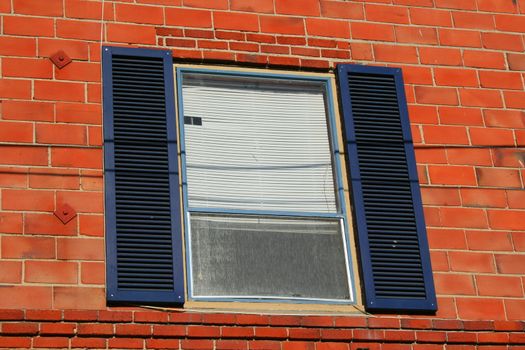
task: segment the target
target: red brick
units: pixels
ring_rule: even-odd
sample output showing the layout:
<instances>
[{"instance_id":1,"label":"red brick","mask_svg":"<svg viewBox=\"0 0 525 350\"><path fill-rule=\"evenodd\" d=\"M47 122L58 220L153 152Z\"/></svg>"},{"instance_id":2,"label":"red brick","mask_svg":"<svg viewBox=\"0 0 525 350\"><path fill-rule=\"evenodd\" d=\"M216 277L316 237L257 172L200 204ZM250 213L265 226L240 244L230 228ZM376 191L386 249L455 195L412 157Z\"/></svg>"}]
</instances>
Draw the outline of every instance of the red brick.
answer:
<instances>
[{"instance_id":1,"label":"red brick","mask_svg":"<svg viewBox=\"0 0 525 350\"><path fill-rule=\"evenodd\" d=\"M71 347L76 348L86 348L101 349L105 349L106 347L106 339L92 338L78 338L74 337L76 338L71 338Z\"/></svg>"},{"instance_id":2,"label":"red brick","mask_svg":"<svg viewBox=\"0 0 525 350\"><path fill-rule=\"evenodd\" d=\"M487 126L493 127L512 128L525 128L525 111L499 110L483 110L484 120Z\"/></svg>"},{"instance_id":3,"label":"red brick","mask_svg":"<svg viewBox=\"0 0 525 350\"><path fill-rule=\"evenodd\" d=\"M335 1L331 1L321 0L320 5L321 13L323 17L339 18L350 19L364 19L364 12L363 5L358 3L343 2Z\"/></svg>"},{"instance_id":4,"label":"red brick","mask_svg":"<svg viewBox=\"0 0 525 350\"><path fill-rule=\"evenodd\" d=\"M86 60L88 57L88 46L87 42L79 40L53 39L42 38L38 38L38 55L42 57L48 57L54 54L60 50L67 52L68 56L73 59Z\"/></svg>"},{"instance_id":5,"label":"red brick","mask_svg":"<svg viewBox=\"0 0 525 350\"><path fill-rule=\"evenodd\" d=\"M422 64L442 65L451 66L455 66L462 65L463 62L461 52L459 49L448 48L420 47L418 49L419 53L419 57Z\"/></svg>"},{"instance_id":6,"label":"red brick","mask_svg":"<svg viewBox=\"0 0 525 350\"><path fill-rule=\"evenodd\" d=\"M417 63L418 61L416 47L389 45L377 44L372 46L373 47L376 60L386 62L411 63Z\"/></svg>"},{"instance_id":7,"label":"red brick","mask_svg":"<svg viewBox=\"0 0 525 350\"><path fill-rule=\"evenodd\" d=\"M478 273L485 272L489 273L491 272L495 272L495 266L494 262L493 255L489 253L465 252L449 252L449 256L451 268L453 271L466 272L473 272Z\"/></svg>"},{"instance_id":8,"label":"red brick","mask_svg":"<svg viewBox=\"0 0 525 350\"><path fill-rule=\"evenodd\" d=\"M461 12L457 11L452 13L453 20L456 28L462 28L477 29L492 30L495 28L495 24L493 16L491 14L487 14L468 12Z\"/></svg>"},{"instance_id":9,"label":"red brick","mask_svg":"<svg viewBox=\"0 0 525 350\"><path fill-rule=\"evenodd\" d=\"M169 25L173 25L189 27L202 27L207 28L211 27L212 22L211 17L211 13L207 11L188 9L170 8L166 8L166 23Z\"/></svg>"},{"instance_id":10,"label":"red brick","mask_svg":"<svg viewBox=\"0 0 525 350\"><path fill-rule=\"evenodd\" d=\"M42 100L52 100L63 101L80 102L85 100L85 88L84 84L78 83L65 82L49 81L40 81L36 80L38 81L34 81L34 95L35 99Z\"/></svg>"},{"instance_id":11,"label":"red brick","mask_svg":"<svg viewBox=\"0 0 525 350\"><path fill-rule=\"evenodd\" d=\"M476 108L450 107L446 106L438 106L439 115L439 119L441 124L466 125L471 126L480 125L484 125L483 120L480 109Z\"/></svg>"},{"instance_id":12,"label":"red brick","mask_svg":"<svg viewBox=\"0 0 525 350\"><path fill-rule=\"evenodd\" d=\"M394 27L391 25L380 24L376 24L360 22L351 22L351 34L353 39L371 40L382 41L395 41Z\"/></svg>"},{"instance_id":13,"label":"red brick","mask_svg":"<svg viewBox=\"0 0 525 350\"><path fill-rule=\"evenodd\" d=\"M143 349L144 345L144 341L143 339L131 338L110 338L108 341L108 347L110 348L125 349Z\"/></svg>"},{"instance_id":14,"label":"red brick","mask_svg":"<svg viewBox=\"0 0 525 350\"><path fill-rule=\"evenodd\" d=\"M504 91L503 94L504 94L505 104L507 108L525 109L525 92L519 91Z\"/></svg>"},{"instance_id":15,"label":"red brick","mask_svg":"<svg viewBox=\"0 0 525 350\"><path fill-rule=\"evenodd\" d=\"M283 339L287 338L288 333L288 329L287 328L279 327L256 327L255 330L255 337L261 339Z\"/></svg>"},{"instance_id":16,"label":"red brick","mask_svg":"<svg viewBox=\"0 0 525 350\"><path fill-rule=\"evenodd\" d=\"M269 325L274 326L300 326L301 324L301 317L299 316L273 315L269 317Z\"/></svg>"},{"instance_id":17,"label":"red brick","mask_svg":"<svg viewBox=\"0 0 525 350\"><path fill-rule=\"evenodd\" d=\"M450 88L440 88L420 86L415 86L415 92L417 103L430 104L458 105L458 98L456 89Z\"/></svg>"},{"instance_id":18,"label":"red brick","mask_svg":"<svg viewBox=\"0 0 525 350\"><path fill-rule=\"evenodd\" d=\"M134 44L156 44L156 35L155 28L148 26L114 23L107 24L107 40L110 42L114 42ZM167 19L169 14L166 14ZM166 21L168 24L168 19Z\"/></svg>"},{"instance_id":19,"label":"red brick","mask_svg":"<svg viewBox=\"0 0 525 350\"><path fill-rule=\"evenodd\" d=\"M517 32L521 33L525 32L525 19L523 16L509 15L495 15L496 27L498 30L502 31Z\"/></svg>"},{"instance_id":20,"label":"red brick","mask_svg":"<svg viewBox=\"0 0 525 350\"><path fill-rule=\"evenodd\" d=\"M421 190L423 204L428 205L434 205L455 206L460 205L460 201L459 192L457 189L447 188L438 188L432 187L428 188L422 187Z\"/></svg>"},{"instance_id":21,"label":"red brick","mask_svg":"<svg viewBox=\"0 0 525 350\"><path fill-rule=\"evenodd\" d=\"M436 251L431 251L430 254L432 265L433 271L448 271L450 270L447 253L446 252Z\"/></svg>"},{"instance_id":22,"label":"red brick","mask_svg":"<svg viewBox=\"0 0 525 350\"><path fill-rule=\"evenodd\" d=\"M213 341L211 340L198 340L194 339L190 340L186 339L181 341L181 349L196 350L203 350L212 349L213 347Z\"/></svg>"},{"instance_id":23,"label":"red brick","mask_svg":"<svg viewBox=\"0 0 525 350\"><path fill-rule=\"evenodd\" d=\"M525 54L518 54L508 53L506 57L509 65L510 70L525 70Z\"/></svg>"},{"instance_id":24,"label":"red brick","mask_svg":"<svg viewBox=\"0 0 525 350\"><path fill-rule=\"evenodd\" d=\"M0 142L18 142L22 143L33 142L33 124L24 122L4 122L0 121Z\"/></svg>"},{"instance_id":25,"label":"red brick","mask_svg":"<svg viewBox=\"0 0 525 350\"><path fill-rule=\"evenodd\" d=\"M51 259L55 258L55 241L53 238L33 237L4 236L1 241L2 253L2 258L43 259Z\"/></svg>"},{"instance_id":26,"label":"red brick","mask_svg":"<svg viewBox=\"0 0 525 350\"><path fill-rule=\"evenodd\" d=\"M513 249L510 234L506 232L482 231L467 231L466 236L469 250L496 251L512 251Z\"/></svg>"},{"instance_id":27,"label":"red brick","mask_svg":"<svg viewBox=\"0 0 525 350\"><path fill-rule=\"evenodd\" d=\"M423 128L425 143L430 144L469 144L466 127L457 126L428 126L424 125Z\"/></svg>"},{"instance_id":28,"label":"red brick","mask_svg":"<svg viewBox=\"0 0 525 350\"><path fill-rule=\"evenodd\" d=\"M228 1L226 0L219 0L211 2L207 0L183 0L183 1L184 6L191 7L195 7L211 9L228 9Z\"/></svg>"},{"instance_id":29,"label":"red brick","mask_svg":"<svg viewBox=\"0 0 525 350\"><path fill-rule=\"evenodd\" d=\"M272 44L276 43L276 37L273 35L266 34L262 34L246 33L246 40L249 41L260 43L267 43ZM305 41L305 39L303 38L287 36L286 36L277 37L280 39L279 43L284 43L284 41L288 40L292 41L294 39L296 43L301 41L301 45L304 45Z\"/></svg>"},{"instance_id":30,"label":"red brick","mask_svg":"<svg viewBox=\"0 0 525 350\"><path fill-rule=\"evenodd\" d=\"M25 320L49 321L60 321L62 318L62 311L58 310L26 310Z\"/></svg>"},{"instance_id":31,"label":"red brick","mask_svg":"<svg viewBox=\"0 0 525 350\"><path fill-rule=\"evenodd\" d=\"M102 165L102 154L100 150L96 149L86 149L64 148L53 148L51 154L51 164L54 166L65 167L69 167L92 168L100 169Z\"/></svg>"},{"instance_id":32,"label":"red brick","mask_svg":"<svg viewBox=\"0 0 525 350\"><path fill-rule=\"evenodd\" d=\"M452 23L451 12L449 11L413 7L409 9L411 23L419 25L425 25L443 27L451 27Z\"/></svg>"},{"instance_id":33,"label":"red brick","mask_svg":"<svg viewBox=\"0 0 525 350\"><path fill-rule=\"evenodd\" d=\"M489 319L494 320L501 320L505 318L504 309L502 300L491 299L483 298L458 298L456 302L460 318L470 320L468 319L477 320L485 320Z\"/></svg>"},{"instance_id":34,"label":"red brick","mask_svg":"<svg viewBox=\"0 0 525 350\"><path fill-rule=\"evenodd\" d=\"M298 339L302 340L313 339L319 339L320 335L320 329L310 328L289 328L288 331L288 335L289 339Z\"/></svg>"},{"instance_id":35,"label":"red brick","mask_svg":"<svg viewBox=\"0 0 525 350\"><path fill-rule=\"evenodd\" d=\"M173 325L153 325L153 335L159 337L182 337L186 336L186 328L185 326Z\"/></svg>"},{"instance_id":36,"label":"red brick","mask_svg":"<svg viewBox=\"0 0 525 350\"><path fill-rule=\"evenodd\" d=\"M21 101L4 100L2 103L2 119L37 121L35 120L52 121L54 117L54 109L53 104L43 102ZM7 58L4 58L3 61L6 62Z\"/></svg>"},{"instance_id":37,"label":"red brick","mask_svg":"<svg viewBox=\"0 0 525 350\"><path fill-rule=\"evenodd\" d=\"M476 283L478 290L479 296L508 297L523 297L523 294L521 278L517 277L503 276L480 275L476 277Z\"/></svg>"},{"instance_id":38,"label":"red brick","mask_svg":"<svg viewBox=\"0 0 525 350\"><path fill-rule=\"evenodd\" d=\"M2 323L2 333L9 335L34 335L38 334L39 329L39 325L36 323L20 323Z\"/></svg>"},{"instance_id":39,"label":"red brick","mask_svg":"<svg viewBox=\"0 0 525 350\"><path fill-rule=\"evenodd\" d=\"M162 7L147 6L143 6L130 4L116 4L115 9L116 16L116 20L120 22L131 22L145 24L163 24L164 20L164 15Z\"/></svg>"},{"instance_id":40,"label":"red brick","mask_svg":"<svg viewBox=\"0 0 525 350\"><path fill-rule=\"evenodd\" d=\"M72 144L85 145L87 142L87 135L85 126L61 124L37 124L36 129L36 141L40 143L57 144Z\"/></svg>"},{"instance_id":41,"label":"red brick","mask_svg":"<svg viewBox=\"0 0 525 350\"><path fill-rule=\"evenodd\" d=\"M72 236L77 234L77 222L75 218L64 225L54 214L49 214L27 213L25 218L24 227L24 232L31 234L36 234L60 236Z\"/></svg>"},{"instance_id":42,"label":"red brick","mask_svg":"<svg viewBox=\"0 0 525 350\"><path fill-rule=\"evenodd\" d=\"M308 35L327 37L350 38L350 27L348 21L343 21L326 19L308 18L306 21L306 28Z\"/></svg>"},{"instance_id":43,"label":"red brick","mask_svg":"<svg viewBox=\"0 0 525 350\"><path fill-rule=\"evenodd\" d=\"M406 342L416 341L415 340L415 333L414 331L402 330L389 330L385 331L385 339L389 341Z\"/></svg>"},{"instance_id":44,"label":"red brick","mask_svg":"<svg viewBox=\"0 0 525 350\"><path fill-rule=\"evenodd\" d=\"M17 58L3 58L2 63L3 76L14 77L39 78L51 78L53 74L53 67L51 61L46 59L39 59ZM30 104L27 101L26 104Z\"/></svg>"},{"instance_id":45,"label":"red brick","mask_svg":"<svg viewBox=\"0 0 525 350\"><path fill-rule=\"evenodd\" d=\"M397 42L406 43L413 43L424 44L437 45L438 43L437 32L435 28L407 27L403 26L395 27L396 39Z\"/></svg>"},{"instance_id":46,"label":"red brick","mask_svg":"<svg viewBox=\"0 0 525 350\"><path fill-rule=\"evenodd\" d=\"M519 320L523 321L523 316L525 313L525 302L523 299L519 300L514 300L508 299L504 301L508 319L511 320ZM511 333L510 340L512 341L514 338L512 334ZM521 333L522 338L521 342L523 343L523 333Z\"/></svg>"},{"instance_id":47,"label":"red brick","mask_svg":"<svg viewBox=\"0 0 525 350\"><path fill-rule=\"evenodd\" d=\"M433 330L434 331L420 331L416 332L416 338L418 342L425 343L444 343L446 340L446 333ZM440 346L442 345L437 345Z\"/></svg>"},{"instance_id":48,"label":"red brick","mask_svg":"<svg viewBox=\"0 0 525 350\"><path fill-rule=\"evenodd\" d=\"M143 322L146 323L167 323L169 318L167 314L161 311L146 311L142 312L134 312L134 322L139 323ZM85 266L93 265L93 267L101 266L104 267L104 264L100 263L91 263L87 262L82 264L82 269Z\"/></svg>"},{"instance_id":49,"label":"red brick","mask_svg":"<svg viewBox=\"0 0 525 350\"><path fill-rule=\"evenodd\" d=\"M366 18L368 21L377 22L398 23L403 24L408 24L409 22L408 8L388 5L365 4L365 8Z\"/></svg>"},{"instance_id":50,"label":"red brick","mask_svg":"<svg viewBox=\"0 0 525 350\"><path fill-rule=\"evenodd\" d=\"M448 229L428 228L427 231L428 238L431 249L465 249L467 248L464 231L460 229Z\"/></svg>"},{"instance_id":51,"label":"red brick","mask_svg":"<svg viewBox=\"0 0 525 350\"><path fill-rule=\"evenodd\" d=\"M476 175L480 186L507 187L515 187L519 188L522 187L519 173L517 170L496 168L476 168Z\"/></svg>"},{"instance_id":52,"label":"red brick","mask_svg":"<svg viewBox=\"0 0 525 350\"><path fill-rule=\"evenodd\" d=\"M98 313L97 311L85 310L64 310L64 321L96 321L98 317Z\"/></svg>"},{"instance_id":53,"label":"red brick","mask_svg":"<svg viewBox=\"0 0 525 350\"><path fill-rule=\"evenodd\" d=\"M59 169L49 168L31 168L29 171L29 187L33 188L50 189L79 189L80 185L80 180L78 170Z\"/></svg>"},{"instance_id":54,"label":"red brick","mask_svg":"<svg viewBox=\"0 0 525 350\"><path fill-rule=\"evenodd\" d=\"M476 10L476 0L466 0L459 2L458 2L454 0L435 0L436 7L448 8L453 9L474 10Z\"/></svg>"},{"instance_id":55,"label":"red brick","mask_svg":"<svg viewBox=\"0 0 525 350\"><path fill-rule=\"evenodd\" d=\"M20 284L21 282L22 270L22 266L21 262L17 261L0 261L0 283L15 283Z\"/></svg>"},{"instance_id":56,"label":"red brick","mask_svg":"<svg viewBox=\"0 0 525 350\"><path fill-rule=\"evenodd\" d=\"M41 211L47 211L52 212L54 209L54 193L49 191L25 190L18 190L4 189L2 192L2 209L18 210Z\"/></svg>"},{"instance_id":57,"label":"red brick","mask_svg":"<svg viewBox=\"0 0 525 350\"><path fill-rule=\"evenodd\" d=\"M104 232L104 218L100 215L79 215L79 233L82 235L98 237L102 237Z\"/></svg>"},{"instance_id":58,"label":"red brick","mask_svg":"<svg viewBox=\"0 0 525 350\"><path fill-rule=\"evenodd\" d=\"M28 187L28 182L27 169L23 168L13 167L0 167L0 186L4 188L19 188L24 189ZM13 214L7 214L3 219L7 220L6 223L7 223L6 227L9 227L10 222L9 219L11 218L10 215L17 215ZM0 226L2 222L2 219L0 219Z\"/></svg>"},{"instance_id":59,"label":"red brick","mask_svg":"<svg viewBox=\"0 0 525 350\"><path fill-rule=\"evenodd\" d=\"M292 0L275 0L275 9L276 13L281 14L295 15L306 16L320 16L320 11L319 2L316 0L306 0L299 2Z\"/></svg>"},{"instance_id":60,"label":"red brick","mask_svg":"<svg viewBox=\"0 0 525 350\"><path fill-rule=\"evenodd\" d=\"M81 282L84 284L98 284L103 285L105 282L105 266L103 263L95 262L81 262Z\"/></svg>"},{"instance_id":61,"label":"red brick","mask_svg":"<svg viewBox=\"0 0 525 350\"><path fill-rule=\"evenodd\" d=\"M43 323L45 324L41 324L40 330L40 334L51 335L74 335L76 331L76 324L72 323Z\"/></svg>"},{"instance_id":62,"label":"red brick","mask_svg":"<svg viewBox=\"0 0 525 350\"><path fill-rule=\"evenodd\" d=\"M451 344L457 343L461 344L462 343L476 343L477 339L477 334L473 332L468 332L462 331L460 332L448 332L447 335L447 342Z\"/></svg>"},{"instance_id":63,"label":"red brick","mask_svg":"<svg viewBox=\"0 0 525 350\"><path fill-rule=\"evenodd\" d=\"M258 17L254 14L243 13L221 12L213 12L214 27L220 29L234 30L251 31L257 32L259 29Z\"/></svg>"},{"instance_id":64,"label":"red brick","mask_svg":"<svg viewBox=\"0 0 525 350\"><path fill-rule=\"evenodd\" d=\"M57 203L66 203L72 206L77 212L98 213L103 213L103 198L102 193L96 192L89 192L67 191L62 191L57 193Z\"/></svg>"},{"instance_id":65,"label":"red brick","mask_svg":"<svg viewBox=\"0 0 525 350\"><path fill-rule=\"evenodd\" d=\"M233 10L250 12L265 13L273 13L274 8L272 0L231 0L230 3L230 9Z\"/></svg>"},{"instance_id":66,"label":"red brick","mask_svg":"<svg viewBox=\"0 0 525 350\"><path fill-rule=\"evenodd\" d=\"M514 147L514 136L511 130L500 129L492 128L470 128L469 132L472 144L475 145L500 146L507 146Z\"/></svg>"},{"instance_id":67,"label":"red brick","mask_svg":"<svg viewBox=\"0 0 525 350\"><path fill-rule=\"evenodd\" d=\"M470 228L488 228L487 221L485 212L481 209L465 208L442 208L440 209L442 225L445 227Z\"/></svg>"},{"instance_id":68,"label":"red brick","mask_svg":"<svg viewBox=\"0 0 525 350\"><path fill-rule=\"evenodd\" d=\"M0 347L5 348L23 348L27 349L31 347L31 338L27 337L28 338L20 337L0 337Z\"/></svg>"},{"instance_id":69,"label":"red brick","mask_svg":"<svg viewBox=\"0 0 525 350\"><path fill-rule=\"evenodd\" d=\"M497 189L485 189L469 188L465 188L460 190L462 202L464 206L475 207L499 207L504 208L507 204L506 196L505 195L505 191Z\"/></svg>"},{"instance_id":70,"label":"red brick","mask_svg":"<svg viewBox=\"0 0 525 350\"><path fill-rule=\"evenodd\" d=\"M52 303L52 287L22 286L11 286L7 285L0 288L0 308L7 308L30 309L51 309Z\"/></svg>"},{"instance_id":71,"label":"red brick","mask_svg":"<svg viewBox=\"0 0 525 350\"><path fill-rule=\"evenodd\" d=\"M502 54L504 53L475 50L464 50L463 54L463 58L465 66L471 67L482 68L505 69L505 56Z\"/></svg>"},{"instance_id":72,"label":"red brick","mask_svg":"<svg viewBox=\"0 0 525 350\"><path fill-rule=\"evenodd\" d=\"M149 349L179 349L180 345L180 340L176 339L146 339L146 348ZM216 347L216 349L220 349L218 348ZM243 348L238 348L241 349Z\"/></svg>"},{"instance_id":73,"label":"red brick","mask_svg":"<svg viewBox=\"0 0 525 350\"><path fill-rule=\"evenodd\" d=\"M33 38L26 38L10 37L2 36L0 39L0 55L13 56L28 56L33 57L36 52L36 40Z\"/></svg>"},{"instance_id":74,"label":"red brick","mask_svg":"<svg viewBox=\"0 0 525 350\"><path fill-rule=\"evenodd\" d=\"M512 234L512 238L514 245L515 250L519 252L524 252L525 250L525 232L513 232Z\"/></svg>"},{"instance_id":75,"label":"red brick","mask_svg":"<svg viewBox=\"0 0 525 350\"><path fill-rule=\"evenodd\" d=\"M479 73L481 86L484 87L490 88L511 89L515 89L519 90L523 89L523 84L521 76L519 73L506 72L480 71Z\"/></svg>"},{"instance_id":76,"label":"red brick","mask_svg":"<svg viewBox=\"0 0 525 350\"><path fill-rule=\"evenodd\" d=\"M507 255L503 254L499 254L495 256L496 260L497 269L499 273L510 274L525 274L525 254L518 254L520 255L515 254Z\"/></svg>"},{"instance_id":77,"label":"red brick","mask_svg":"<svg viewBox=\"0 0 525 350\"><path fill-rule=\"evenodd\" d=\"M449 163L455 165L455 164L462 165L473 165L488 166L492 166L492 162L490 150L481 148L461 149L457 149L451 148L447 150L447 155Z\"/></svg>"},{"instance_id":78,"label":"red brick","mask_svg":"<svg viewBox=\"0 0 525 350\"><path fill-rule=\"evenodd\" d=\"M512 1L510 2L502 0L477 0L478 8L480 11L493 12L500 12L517 13L518 11L516 2Z\"/></svg>"},{"instance_id":79,"label":"red brick","mask_svg":"<svg viewBox=\"0 0 525 350\"><path fill-rule=\"evenodd\" d=\"M69 39L92 40L101 40L101 25L99 22L81 21L69 20L57 20L56 25L57 37Z\"/></svg>"},{"instance_id":80,"label":"red brick","mask_svg":"<svg viewBox=\"0 0 525 350\"><path fill-rule=\"evenodd\" d=\"M25 261L25 271L24 278L25 282L62 284L66 283L73 284L78 282L78 264L71 262L49 261Z\"/></svg>"},{"instance_id":81,"label":"red brick","mask_svg":"<svg viewBox=\"0 0 525 350\"><path fill-rule=\"evenodd\" d=\"M290 51L288 47L277 45L261 45L261 52L266 53L283 54L288 55Z\"/></svg>"},{"instance_id":82,"label":"red brick","mask_svg":"<svg viewBox=\"0 0 525 350\"><path fill-rule=\"evenodd\" d=\"M98 171L94 170L93 171L87 170L81 170L81 189L88 191L103 191L103 180L102 173Z\"/></svg>"},{"instance_id":83,"label":"red brick","mask_svg":"<svg viewBox=\"0 0 525 350\"><path fill-rule=\"evenodd\" d=\"M29 99L31 92L31 85L30 81L23 80L9 79L2 79L0 82L0 98L12 98Z\"/></svg>"},{"instance_id":84,"label":"red brick","mask_svg":"<svg viewBox=\"0 0 525 350\"><path fill-rule=\"evenodd\" d=\"M114 324L90 323L79 323L78 326L77 332L79 335L92 336L99 336L114 335Z\"/></svg>"},{"instance_id":85,"label":"red brick","mask_svg":"<svg viewBox=\"0 0 525 350\"><path fill-rule=\"evenodd\" d=\"M250 337L250 338L254 336L254 328L252 327L221 327L221 338L246 338Z\"/></svg>"},{"instance_id":86,"label":"red brick","mask_svg":"<svg viewBox=\"0 0 525 350\"><path fill-rule=\"evenodd\" d=\"M104 260L104 240L93 238L60 238L57 242L57 258L67 260L81 260L100 261Z\"/></svg>"},{"instance_id":87,"label":"red brick","mask_svg":"<svg viewBox=\"0 0 525 350\"><path fill-rule=\"evenodd\" d=\"M100 20L101 15L102 11L102 3L99 3L88 0L65 0L65 13L66 17L73 18L92 19L96 20ZM114 20L113 11L113 3L104 3L104 20Z\"/></svg>"},{"instance_id":88,"label":"red brick","mask_svg":"<svg viewBox=\"0 0 525 350\"><path fill-rule=\"evenodd\" d=\"M15 13L24 14L43 16L51 16L49 17L58 16L62 16L63 12L62 4L62 0L50 0L48 1L35 3L34 1L30 0L14 0L13 4Z\"/></svg>"},{"instance_id":89,"label":"red brick","mask_svg":"<svg viewBox=\"0 0 525 350\"><path fill-rule=\"evenodd\" d=\"M105 307L106 301L104 288L78 287L53 287L53 307L60 309L101 309Z\"/></svg>"},{"instance_id":90,"label":"red brick","mask_svg":"<svg viewBox=\"0 0 525 350\"><path fill-rule=\"evenodd\" d=\"M468 106L491 107L502 107L503 105L501 95L499 91L492 90L474 89L469 89L465 88L459 90L460 99L463 106Z\"/></svg>"},{"instance_id":91,"label":"red brick","mask_svg":"<svg viewBox=\"0 0 525 350\"><path fill-rule=\"evenodd\" d=\"M474 170L472 167L462 166L429 166L429 173L430 179L432 184L455 185L469 185L473 186L476 185L476 179Z\"/></svg>"},{"instance_id":92,"label":"red brick","mask_svg":"<svg viewBox=\"0 0 525 350\"><path fill-rule=\"evenodd\" d=\"M314 350L314 346L315 346L313 343L307 342L289 341L291 342L286 342L282 343L282 350Z\"/></svg>"},{"instance_id":93,"label":"red brick","mask_svg":"<svg viewBox=\"0 0 525 350\"><path fill-rule=\"evenodd\" d=\"M463 86L478 87L479 85L477 75L475 70L471 70L452 68L434 68L434 73L435 81L437 85L451 86Z\"/></svg>"},{"instance_id":94,"label":"red brick","mask_svg":"<svg viewBox=\"0 0 525 350\"><path fill-rule=\"evenodd\" d=\"M56 71L55 78L61 80L72 80L81 81L100 82L100 65L97 63L79 62L75 62L61 69ZM87 105L89 109L89 107L93 108L93 105Z\"/></svg>"},{"instance_id":95,"label":"red brick","mask_svg":"<svg viewBox=\"0 0 525 350\"><path fill-rule=\"evenodd\" d=\"M370 44L364 43L351 43L351 54L353 59L356 60L372 60L373 55L372 52L372 47Z\"/></svg>"},{"instance_id":96,"label":"red brick","mask_svg":"<svg viewBox=\"0 0 525 350\"><path fill-rule=\"evenodd\" d=\"M481 47L481 38L479 33L472 31L468 30L464 30L448 29L443 28L439 30L439 40L441 45L463 47Z\"/></svg>"},{"instance_id":97,"label":"red brick","mask_svg":"<svg viewBox=\"0 0 525 350\"><path fill-rule=\"evenodd\" d=\"M515 51L522 52L524 47L521 37L519 35L500 33L486 32L488 33L481 33L482 41L484 48L491 49L507 51Z\"/></svg>"},{"instance_id":98,"label":"red brick","mask_svg":"<svg viewBox=\"0 0 525 350\"><path fill-rule=\"evenodd\" d=\"M146 325L124 324L117 324L115 327L115 333L117 336L121 336L144 337L148 337L152 334L152 330L150 325Z\"/></svg>"}]
</instances>

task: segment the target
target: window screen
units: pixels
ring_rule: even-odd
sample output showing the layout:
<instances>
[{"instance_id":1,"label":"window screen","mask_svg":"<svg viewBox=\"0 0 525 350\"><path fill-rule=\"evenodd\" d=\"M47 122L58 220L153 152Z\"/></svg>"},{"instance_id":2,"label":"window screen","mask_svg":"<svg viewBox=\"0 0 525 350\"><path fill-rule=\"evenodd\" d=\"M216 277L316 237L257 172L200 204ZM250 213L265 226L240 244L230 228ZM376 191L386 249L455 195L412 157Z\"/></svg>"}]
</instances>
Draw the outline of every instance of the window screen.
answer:
<instances>
[{"instance_id":1,"label":"window screen","mask_svg":"<svg viewBox=\"0 0 525 350\"><path fill-rule=\"evenodd\" d=\"M338 203L327 109L326 81L192 72L184 72L181 87L184 141L185 187L186 198L191 295L195 298L263 298L350 300L347 255L344 240L344 226Z\"/></svg>"}]
</instances>

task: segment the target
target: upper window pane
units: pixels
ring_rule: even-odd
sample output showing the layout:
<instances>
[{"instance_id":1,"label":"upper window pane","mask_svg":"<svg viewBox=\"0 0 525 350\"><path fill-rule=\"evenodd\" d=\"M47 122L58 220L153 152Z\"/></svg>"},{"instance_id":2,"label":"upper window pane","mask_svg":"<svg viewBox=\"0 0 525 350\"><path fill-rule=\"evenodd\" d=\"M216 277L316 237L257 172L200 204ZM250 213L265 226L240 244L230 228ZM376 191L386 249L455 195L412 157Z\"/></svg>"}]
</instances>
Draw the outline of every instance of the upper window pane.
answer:
<instances>
[{"instance_id":1,"label":"upper window pane","mask_svg":"<svg viewBox=\"0 0 525 350\"><path fill-rule=\"evenodd\" d=\"M184 73L182 85L188 198L189 207L273 211L332 213L337 212L335 189L326 110L326 95L324 83L289 79L278 79L194 73Z\"/></svg>"}]
</instances>

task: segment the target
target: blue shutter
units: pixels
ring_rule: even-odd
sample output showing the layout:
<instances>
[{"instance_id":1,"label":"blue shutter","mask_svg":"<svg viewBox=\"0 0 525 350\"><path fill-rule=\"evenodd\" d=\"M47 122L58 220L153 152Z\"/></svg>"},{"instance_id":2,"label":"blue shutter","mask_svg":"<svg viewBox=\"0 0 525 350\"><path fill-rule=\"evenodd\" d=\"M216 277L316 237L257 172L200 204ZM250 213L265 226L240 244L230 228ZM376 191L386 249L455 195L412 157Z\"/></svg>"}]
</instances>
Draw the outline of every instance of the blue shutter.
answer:
<instances>
[{"instance_id":1,"label":"blue shutter","mask_svg":"<svg viewBox=\"0 0 525 350\"><path fill-rule=\"evenodd\" d=\"M168 51L109 47L103 47L105 191L107 270L107 301L113 302L183 303L184 299L180 205L172 55Z\"/></svg>"},{"instance_id":2,"label":"blue shutter","mask_svg":"<svg viewBox=\"0 0 525 350\"><path fill-rule=\"evenodd\" d=\"M369 67L352 65L338 65L338 78L346 139L346 151L348 156L354 215L356 219L357 233L367 310L374 311L404 311L435 312L437 308L417 172L401 70L392 68Z\"/></svg>"}]
</instances>

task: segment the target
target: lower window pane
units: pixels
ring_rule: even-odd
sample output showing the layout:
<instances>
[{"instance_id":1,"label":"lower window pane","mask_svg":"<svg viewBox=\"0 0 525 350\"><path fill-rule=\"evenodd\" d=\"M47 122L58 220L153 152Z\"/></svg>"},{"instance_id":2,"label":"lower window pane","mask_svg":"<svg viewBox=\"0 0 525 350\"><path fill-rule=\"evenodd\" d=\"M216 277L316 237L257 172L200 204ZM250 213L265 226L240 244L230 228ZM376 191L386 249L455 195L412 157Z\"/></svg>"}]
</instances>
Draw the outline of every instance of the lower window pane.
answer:
<instances>
[{"instance_id":1,"label":"lower window pane","mask_svg":"<svg viewBox=\"0 0 525 350\"><path fill-rule=\"evenodd\" d=\"M259 217L253 216L202 214L192 213L190 217L191 228L191 254L193 297L286 298L328 299L349 300L350 297L344 247L339 219Z\"/></svg>"}]
</instances>

